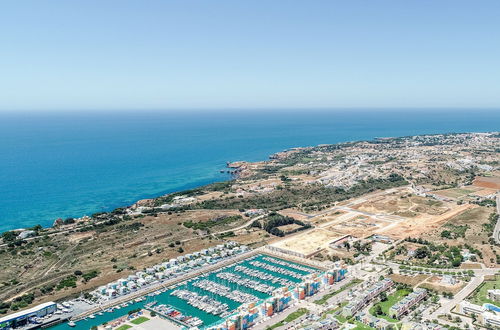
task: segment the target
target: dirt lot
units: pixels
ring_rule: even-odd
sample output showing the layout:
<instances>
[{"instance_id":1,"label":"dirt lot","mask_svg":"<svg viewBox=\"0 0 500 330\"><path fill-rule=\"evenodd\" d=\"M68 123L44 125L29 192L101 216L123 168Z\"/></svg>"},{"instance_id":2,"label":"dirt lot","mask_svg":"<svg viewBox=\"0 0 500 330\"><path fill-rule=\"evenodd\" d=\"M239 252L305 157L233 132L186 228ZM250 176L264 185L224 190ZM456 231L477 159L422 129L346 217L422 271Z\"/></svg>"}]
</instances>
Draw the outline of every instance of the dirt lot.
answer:
<instances>
[{"instance_id":1,"label":"dirt lot","mask_svg":"<svg viewBox=\"0 0 500 330\"><path fill-rule=\"evenodd\" d=\"M416 275L412 276L397 274L393 274L389 277L395 282L401 283L413 286L419 285L417 284L422 283L431 276L428 275Z\"/></svg>"},{"instance_id":2,"label":"dirt lot","mask_svg":"<svg viewBox=\"0 0 500 330\"><path fill-rule=\"evenodd\" d=\"M288 238L279 241L273 244L275 247L292 251L300 253L306 255L310 255L322 249L328 248L330 242L343 236L342 234L337 233L322 229L318 228L312 230L308 230L302 233L294 235Z\"/></svg>"},{"instance_id":3,"label":"dirt lot","mask_svg":"<svg viewBox=\"0 0 500 330\"><path fill-rule=\"evenodd\" d=\"M491 189L500 190L500 177L476 177L473 182L473 185L477 187L487 188Z\"/></svg>"},{"instance_id":4,"label":"dirt lot","mask_svg":"<svg viewBox=\"0 0 500 330\"><path fill-rule=\"evenodd\" d=\"M348 212L337 210L335 211L329 212L313 218L310 220L311 224L318 225L326 224L327 223L331 222L340 218Z\"/></svg>"},{"instance_id":5,"label":"dirt lot","mask_svg":"<svg viewBox=\"0 0 500 330\"><path fill-rule=\"evenodd\" d=\"M333 224L322 228L331 231L341 233L345 235L351 235L355 237L361 238L365 238L370 236L381 228L383 228L390 224L387 222L364 216L354 216L348 220L337 224Z\"/></svg>"},{"instance_id":6,"label":"dirt lot","mask_svg":"<svg viewBox=\"0 0 500 330\"><path fill-rule=\"evenodd\" d=\"M444 285L441 281L441 277L437 276L433 276L429 278L419 286L423 288L425 288L433 290L440 292L445 292L455 294L459 292L462 288L466 286L466 282L460 281L453 285L445 284Z\"/></svg>"},{"instance_id":7,"label":"dirt lot","mask_svg":"<svg viewBox=\"0 0 500 330\"><path fill-rule=\"evenodd\" d=\"M469 187L458 188L454 188L442 190L435 191L434 194L439 195L454 199L459 199L471 194L475 193L484 189L481 188L472 186L467 186Z\"/></svg>"},{"instance_id":8,"label":"dirt lot","mask_svg":"<svg viewBox=\"0 0 500 330\"><path fill-rule=\"evenodd\" d=\"M448 211L439 215L433 215L425 214L410 218L405 221L387 227L379 231L379 233L396 238L415 237L420 237L420 235L432 232L437 232L437 229L441 227L445 223L454 217L469 209L475 208L475 205L465 204L461 205L456 205Z\"/></svg>"},{"instance_id":9,"label":"dirt lot","mask_svg":"<svg viewBox=\"0 0 500 330\"><path fill-rule=\"evenodd\" d=\"M362 211L379 214L393 215L397 215L405 217L414 217L420 214L436 215L440 215L448 211L449 207L445 204L443 202L428 198L408 194L404 192L401 192L396 194L383 195L360 204L356 205L354 208Z\"/></svg>"}]
</instances>

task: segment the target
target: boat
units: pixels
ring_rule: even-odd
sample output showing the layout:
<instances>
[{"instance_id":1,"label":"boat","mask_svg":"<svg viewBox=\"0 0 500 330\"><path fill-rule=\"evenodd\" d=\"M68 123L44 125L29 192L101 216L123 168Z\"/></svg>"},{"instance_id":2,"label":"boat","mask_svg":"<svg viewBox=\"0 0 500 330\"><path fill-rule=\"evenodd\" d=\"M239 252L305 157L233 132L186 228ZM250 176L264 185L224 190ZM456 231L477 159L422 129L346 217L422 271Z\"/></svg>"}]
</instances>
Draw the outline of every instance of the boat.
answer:
<instances>
[{"instance_id":1,"label":"boat","mask_svg":"<svg viewBox=\"0 0 500 330\"><path fill-rule=\"evenodd\" d=\"M71 321L67 324L71 327L75 327L76 325L76 323L72 321Z\"/></svg>"}]
</instances>

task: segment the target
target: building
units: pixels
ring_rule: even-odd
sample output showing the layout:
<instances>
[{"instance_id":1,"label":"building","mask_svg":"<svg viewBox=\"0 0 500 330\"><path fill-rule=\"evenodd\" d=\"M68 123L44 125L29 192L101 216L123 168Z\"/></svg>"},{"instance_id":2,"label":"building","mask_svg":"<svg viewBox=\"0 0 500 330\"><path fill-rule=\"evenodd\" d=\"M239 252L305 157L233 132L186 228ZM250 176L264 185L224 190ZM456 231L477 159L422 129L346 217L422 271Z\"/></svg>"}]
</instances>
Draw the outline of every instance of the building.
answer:
<instances>
[{"instance_id":1,"label":"building","mask_svg":"<svg viewBox=\"0 0 500 330\"><path fill-rule=\"evenodd\" d=\"M457 279L453 276L449 275L443 275L441 281L442 284L449 285L455 285L457 283Z\"/></svg>"},{"instance_id":2,"label":"building","mask_svg":"<svg viewBox=\"0 0 500 330\"><path fill-rule=\"evenodd\" d=\"M33 322L35 318L43 317L47 315L52 314L57 310L57 305L53 302L47 302L26 310L25 310L9 315L0 318L0 329L7 329L20 327L25 326Z\"/></svg>"},{"instance_id":3,"label":"building","mask_svg":"<svg viewBox=\"0 0 500 330\"><path fill-rule=\"evenodd\" d=\"M500 301L500 289L492 289L494 290L489 290L487 291L489 299L495 301Z\"/></svg>"},{"instance_id":4,"label":"building","mask_svg":"<svg viewBox=\"0 0 500 330\"><path fill-rule=\"evenodd\" d=\"M486 311L485 307L473 304L467 301L461 301L458 305L458 312L462 314L468 315L473 314L480 314Z\"/></svg>"},{"instance_id":5,"label":"building","mask_svg":"<svg viewBox=\"0 0 500 330\"><path fill-rule=\"evenodd\" d=\"M496 315L495 313L489 312L484 312L478 316L478 321L483 325L487 326L500 327L500 316Z\"/></svg>"},{"instance_id":6,"label":"building","mask_svg":"<svg viewBox=\"0 0 500 330\"><path fill-rule=\"evenodd\" d=\"M392 280L387 278L381 281L377 282L369 288L363 293L361 293L361 297L359 297L351 301L348 305L344 306L342 313L344 317L350 317L354 315L361 309L371 300L376 297L381 293L388 290L394 284Z\"/></svg>"},{"instance_id":7,"label":"building","mask_svg":"<svg viewBox=\"0 0 500 330\"><path fill-rule=\"evenodd\" d=\"M394 318L398 318L406 313L414 306L424 299L427 295L427 290L422 288L417 288L411 293L400 301L392 306L389 310L390 317Z\"/></svg>"}]
</instances>

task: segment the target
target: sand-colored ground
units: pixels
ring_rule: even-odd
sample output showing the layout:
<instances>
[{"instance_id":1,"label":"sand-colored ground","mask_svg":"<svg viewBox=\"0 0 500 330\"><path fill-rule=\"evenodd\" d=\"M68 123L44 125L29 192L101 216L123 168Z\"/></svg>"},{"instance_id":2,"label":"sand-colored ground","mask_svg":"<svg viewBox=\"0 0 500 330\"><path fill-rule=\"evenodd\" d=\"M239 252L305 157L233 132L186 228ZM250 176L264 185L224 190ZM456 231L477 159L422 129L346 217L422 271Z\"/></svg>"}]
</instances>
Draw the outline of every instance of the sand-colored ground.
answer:
<instances>
[{"instance_id":1,"label":"sand-colored ground","mask_svg":"<svg viewBox=\"0 0 500 330\"><path fill-rule=\"evenodd\" d=\"M439 215L449 210L449 208L443 202L424 197L414 195L402 194L392 195L394 194L379 196L375 199L371 199L352 208L362 211L379 214L393 215L397 215L405 217L414 217L421 213L426 213L430 215Z\"/></svg>"},{"instance_id":2,"label":"sand-colored ground","mask_svg":"<svg viewBox=\"0 0 500 330\"><path fill-rule=\"evenodd\" d=\"M284 216L288 216L301 221L305 221L309 219L309 215L300 211L296 209L288 208L290 209L284 209L279 211L280 214Z\"/></svg>"},{"instance_id":3,"label":"sand-colored ground","mask_svg":"<svg viewBox=\"0 0 500 330\"><path fill-rule=\"evenodd\" d=\"M295 252L308 256L327 248L332 241L339 239L344 236L343 234L323 229L324 228L314 228L316 229L308 230L299 234L294 235L272 244L272 246L277 248Z\"/></svg>"},{"instance_id":4,"label":"sand-colored ground","mask_svg":"<svg viewBox=\"0 0 500 330\"><path fill-rule=\"evenodd\" d=\"M459 292L466 284L466 283L462 281L458 281L455 285L446 284L442 282L442 278L439 276L432 276L419 285L419 287L425 288L433 290L440 292L445 292L455 294Z\"/></svg>"},{"instance_id":5,"label":"sand-colored ground","mask_svg":"<svg viewBox=\"0 0 500 330\"><path fill-rule=\"evenodd\" d=\"M343 218L341 217L347 213L347 212L340 210L336 210L334 211L328 212L315 217L310 219L310 223L314 225L321 225L332 222L332 221L337 220Z\"/></svg>"},{"instance_id":6,"label":"sand-colored ground","mask_svg":"<svg viewBox=\"0 0 500 330\"><path fill-rule=\"evenodd\" d=\"M406 221L393 224L377 231L377 233L382 234L401 239L407 237L418 237L422 234L436 229L442 226L445 222L467 210L477 207L476 205L466 204L461 205L457 205L452 209L438 216L426 215L420 215L416 217L407 219Z\"/></svg>"},{"instance_id":7,"label":"sand-colored ground","mask_svg":"<svg viewBox=\"0 0 500 330\"><path fill-rule=\"evenodd\" d=\"M379 230L391 224L391 222L380 220L370 217L355 215L348 220L339 223L333 224L323 227L325 229L332 231L341 233L345 235L349 235L360 238L364 238L368 237L372 235Z\"/></svg>"},{"instance_id":8,"label":"sand-colored ground","mask_svg":"<svg viewBox=\"0 0 500 330\"><path fill-rule=\"evenodd\" d=\"M487 188L491 189L500 190L500 177L476 177L473 182L473 185L477 187Z\"/></svg>"},{"instance_id":9,"label":"sand-colored ground","mask_svg":"<svg viewBox=\"0 0 500 330\"><path fill-rule=\"evenodd\" d=\"M424 274L415 275L409 276L411 275L391 274L390 277L394 282L401 283L413 286L419 285L417 284L422 283L431 276L428 275L422 275Z\"/></svg>"},{"instance_id":10,"label":"sand-colored ground","mask_svg":"<svg viewBox=\"0 0 500 330\"><path fill-rule=\"evenodd\" d=\"M455 199L459 199L471 194L475 194L484 189L477 187L471 186L467 186L465 187L457 188L453 188L441 190L438 190L434 192L436 195L443 196L449 198Z\"/></svg>"}]
</instances>

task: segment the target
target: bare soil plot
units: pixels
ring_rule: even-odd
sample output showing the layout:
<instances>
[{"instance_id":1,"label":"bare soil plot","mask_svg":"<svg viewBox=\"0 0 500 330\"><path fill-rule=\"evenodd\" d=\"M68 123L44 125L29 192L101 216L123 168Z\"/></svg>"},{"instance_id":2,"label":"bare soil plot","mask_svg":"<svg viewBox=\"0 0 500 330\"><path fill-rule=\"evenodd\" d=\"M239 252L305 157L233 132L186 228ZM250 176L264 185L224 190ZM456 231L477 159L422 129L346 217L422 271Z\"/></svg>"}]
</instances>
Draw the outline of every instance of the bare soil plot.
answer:
<instances>
[{"instance_id":1,"label":"bare soil plot","mask_svg":"<svg viewBox=\"0 0 500 330\"><path fill-rule=\"evenodd\" d=\"M440 292L445 292L455 294L459 292L462 288L466 286L466 282L460 281L453 285L443 284L441 281L441 277L435 276L433 276L429 278L426 281L419 285L420 287L429 289L434 290Z\"/></svg>"},{"instance_id":2,"label":"bare soil plot","mask_svg":"<svg viewBox=\"0 0 500 330\"><path fill-rule=\"evenodd\" d=\"M473 182L473 185L477 187L488 188L498 190L500 190L500 177L476 177Z\"/></svg>"},{"instance_id":3,"label":"bare soil plot","mask_svg":"<svg viewBox=\"0 0 500 330\"><path fill-rule=\"evenodd\" d=\"M285 225L277 227L277 228L281 230L286 234L298 229L302 228L302 226L297 224L287 224L289 225Z\"/></svg>"},{"instance_id":4,"label":"bare soil plot","mask_svg":"<svg viewBox=\"0 0 500 330\"><path fill-rule=\"evenodd\" d=\"M328 248L329 243L337 239L339 239L344 235L319 228L314 229L306 231L302 233L281 240L277 242L272 244L274 247L299 253L308 256L314 254L314 253L323 249Z\"/></svg>"},{"instance_id":5,"label":"bare soil plot","mask_svg":"<svg viewBox=\"0 0 500 330\"><path fill-rule=\"evenodd\" d=\"M413 286L415 286L423 282L428 278L431 276L422 274L410 276L411 275L391 274L390 277L394 282L401 283Z\"/></svg>"},{"instance_id":6,"label":"bare soil plot","mask_svg":"<svg viewBox=\"0 0 500 330\"><path fill-rule=\"evenodd\" d=\"M356 205L354 208L358 210L375 214L397 215L405 217L415 217L420 214L439 215L449 210L448 206L442 202L430 198L422 197L401 192L402 193L379 196L375 199L371 199L363 203Z\"/></svg>"},{"instance_id":7,"label":"bare soil plot","mask_svg":"<svg viewBox=\"0 0 500 330\"><path fill-rule=\"evenodd\" d=\"M336 232L349 235L360 238L364 238L368 237L372 235L379 230L384 228L391 224L388 222L376 219L371 217L361 216L354 216L354 217L340 223L330 225L323 228L325 229Z\"/></svg>"},{"instance_id":8,"label":"bare soil plot","mask_svg":"<svg viewBox=\"0 0 500 330\"><path fill-rule=\"evenodd\" d=\"M310 219L310 223L314 225L320 225L328 223L338 219L342 216L346 214L347 212L341 210L337 210L335 211L329 212L315 217Z\"/></svg>"},{"instance_id":9,"label":"bare soil plot","mask_svg":"<svg viewBox=\"0 0 500 330\"><path fill-rule=\"evenodd\" d=\"M304 221L309 221L309 217L310 218L307 214L296 209L288 208L290 209L284 209L279 211L279 214L281 214L284 216L288 216L293 218L297 220Z\"/></svg>"},{"instance_id":10,"label":"bare soil plot","mask_svg":"<svg viewBox=\"0 0 500 330\"><path fill-rule=\"evenodd\" d=\"M469 204L464 204L471 206L462 212L450 217L444 222L442 223L442 227L438 227L433 230L428 230L423 237L432 241L437 241L442 243L455 244L483 244L483 242L487 242L489 238L483 227L484 224L488 223L488 218L493 209L485 207L481 207ZM441 232L444 230L448 230L453 231L454 228L458 228L460 226L464 228L466 225L465 237L459 237L453 240L448 239L441 237Z\"/></svg>"},{"instance_id":11,"label":"bare soil plot","mask_svg":"<svg viewBox=\"0 0 500 330\"><path fill-rule=\"evenodd\" d=\"M482 190L482 189L477 187L471 186L466 186L468 187L458 188L453 188L435 191L435 194L454 199L459 199L476 192Z\"/></svg>"},{"instance_id":12,"label":"bare soil plot","mask_svg":"<svg viewBox=\"0 0 500 330\"><path fill-rule=\"evenodd\" d=\"M476 205L464 204L462 205L456 205L448 211L439 215L431 215L427 214L418 216L413 218L409 218L405 221L400 222L394 225L389 226L377 232L382 234L397 238L414 237L420 237L420 235L434 231L452 218L469 209L476 208Z\"/></svg>"},{"instance_id":13,"label":"bare soil plot","mask_svg":"<svg viewBox=\"0 0 500 330\"><path fill-rule=\"evenodd\" d=\"M482 269L481 264L477 263L473 263L465 262L466 263L462 263L459 268L462 269Z\"/></svg>"}]
</instances>

